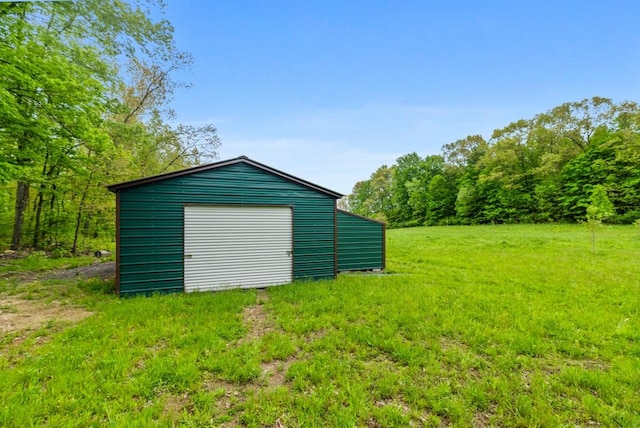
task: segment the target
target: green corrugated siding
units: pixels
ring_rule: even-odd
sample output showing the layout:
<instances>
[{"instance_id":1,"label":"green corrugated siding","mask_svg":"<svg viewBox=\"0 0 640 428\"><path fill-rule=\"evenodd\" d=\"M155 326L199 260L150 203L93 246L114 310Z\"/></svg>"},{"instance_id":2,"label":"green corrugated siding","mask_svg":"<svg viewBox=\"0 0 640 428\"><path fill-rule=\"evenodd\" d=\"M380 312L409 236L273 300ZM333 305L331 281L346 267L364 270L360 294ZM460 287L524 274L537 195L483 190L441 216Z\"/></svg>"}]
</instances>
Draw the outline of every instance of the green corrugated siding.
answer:
<instances>
[{"instance_id":1,"label":"green corrugated siding","mask_svg":"<svg viewBox=\"0 0 640 428\"><path fill-rule=\"evenodd\" d=\"M347 213L342 211L337 211L338 245L338 271L354 271L361 270L380 269L384 268L384 241L385 237L383 224Z\"/></svg>"},{"instance_id":2,"label":"green corrugated siding","mask_svg":"<svg viewBox=\"0 0 640 428\"><path fill-rule=\"evenodd\" d=\"M190 203L262 205L293 205L294 263L293 270L294 278L309 278L316 279L333 278L335 274L334 211L335 201L333 197L244 163L238 163L218 168L167 179L120 190L120 295L153 292L171 292L183 290L183 211L183 206Z\"/></svg>"}]
</instances>

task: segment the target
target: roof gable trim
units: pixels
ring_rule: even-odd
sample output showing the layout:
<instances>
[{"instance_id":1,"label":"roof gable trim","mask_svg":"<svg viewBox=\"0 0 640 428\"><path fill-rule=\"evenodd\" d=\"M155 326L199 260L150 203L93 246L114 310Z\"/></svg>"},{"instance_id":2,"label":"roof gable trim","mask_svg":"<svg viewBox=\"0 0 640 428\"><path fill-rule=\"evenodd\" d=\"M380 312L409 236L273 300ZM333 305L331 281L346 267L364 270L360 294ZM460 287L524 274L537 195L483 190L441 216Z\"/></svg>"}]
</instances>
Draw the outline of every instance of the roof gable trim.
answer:
<instances>
[{"instance_id":1,"label":"roof gable trim","mask_svg":"<svg viewBox=\"0 0 640 428\"><path fill-rule=\"evenodd\" d=\"M108 190L115 193L122 190L167 179L179 177L208 170L215 169L239 163L244 163L255 167L275 175L333 197L340 198L344 195L283 172L276 169L255 161L243 155L236 158L231 159L185 169L178 171L157 175L115 184L107 186Z\"/></svg>"},{"instance_id":2,"label":"roof gable trim","mask_svg":"<svg viewBox=\"0 0 640 428\"><path fill-rule=\"evenodd\" d=\"M361 215L357 214L341 209L337 209L338 212L341 213L358 218L371 222L380 224L386 226L386 222L378 220L374 219Z\"/></svg>"}]
</instances>

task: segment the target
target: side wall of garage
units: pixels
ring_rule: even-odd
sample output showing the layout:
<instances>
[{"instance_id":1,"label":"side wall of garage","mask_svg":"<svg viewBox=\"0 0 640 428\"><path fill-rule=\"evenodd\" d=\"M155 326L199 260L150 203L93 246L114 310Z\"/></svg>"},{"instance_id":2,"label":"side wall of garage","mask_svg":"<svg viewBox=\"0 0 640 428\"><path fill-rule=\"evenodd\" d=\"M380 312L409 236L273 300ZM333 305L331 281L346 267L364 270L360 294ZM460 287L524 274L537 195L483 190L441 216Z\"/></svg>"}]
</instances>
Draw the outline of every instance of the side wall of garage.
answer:
<instances>
[{"instance_id":1,"label":"side wall of garage","mask_svg":"<svg viewBox=\"0 0 640 428\"><path fill-rule=\"evenodd\" d=\"M377 221L339 210L337 212L337 223L338 271L356 271L380 269L385 269L386 249L385 243L386 237L385 224Z\"/></svg>"},{"instance_id":2,"label":"side wall of garage","mask_svg":"<svg viewBox=\"0 0 640 428\"><path fill-rule=\"evenodd\" d=\"M223 166L142 184L117 190L118 230L119 291L121 295L155 292L181 292L184 288L184 204L257 205L267 206L274 205L292 206L293 211L293 277L315 279L334 278L336 271L335 232L335 198L293 181L243 162Z\"/></svg>"}]
</instances>

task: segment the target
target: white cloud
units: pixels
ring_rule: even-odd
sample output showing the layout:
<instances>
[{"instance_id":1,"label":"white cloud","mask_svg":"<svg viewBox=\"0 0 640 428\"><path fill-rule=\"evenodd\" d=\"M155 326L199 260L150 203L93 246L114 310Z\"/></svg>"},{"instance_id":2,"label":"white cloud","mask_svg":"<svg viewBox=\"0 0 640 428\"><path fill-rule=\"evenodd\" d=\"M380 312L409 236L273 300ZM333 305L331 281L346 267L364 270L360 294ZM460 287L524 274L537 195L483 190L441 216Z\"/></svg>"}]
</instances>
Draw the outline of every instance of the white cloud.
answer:
<instances>
[{"instance_id":1,"label":"white cloud","mask_svg":"<svg viewBox=\"0 0 640 428\"><path fill-rule=\"evenodd\" d=\"M223 146L220 154L222 159L226 159L244 155L254 160L316 184L344 194L348 194L356 182L366 179L382 164L390 165L404 153L387 151L382 152L351 148L345 145L328 142L309 140L292 140L247 140L241 141L227 140Z\"/></svg>"},{"instance_id":2,"label":"white cloud","mask_svg":"<svg viewBox=\"0 0 640 428\"><path fill-rule=\"evenodd\" d=\"M220 152L221 160L243 155L324 187L343 193L349 193L356 182L368 178L381 164L392 165L398 157L414 151L423 156L440 153L443 145L471 134L489 135L495 128L504 126L514 118L505 118L506 110L491 108L411 106L387 104L376 104L353 108L321 109L302 111L273 113L269 115L239 118L226 115L224 124L218 127L222 145Z\"/></svg>"}]
</instances>

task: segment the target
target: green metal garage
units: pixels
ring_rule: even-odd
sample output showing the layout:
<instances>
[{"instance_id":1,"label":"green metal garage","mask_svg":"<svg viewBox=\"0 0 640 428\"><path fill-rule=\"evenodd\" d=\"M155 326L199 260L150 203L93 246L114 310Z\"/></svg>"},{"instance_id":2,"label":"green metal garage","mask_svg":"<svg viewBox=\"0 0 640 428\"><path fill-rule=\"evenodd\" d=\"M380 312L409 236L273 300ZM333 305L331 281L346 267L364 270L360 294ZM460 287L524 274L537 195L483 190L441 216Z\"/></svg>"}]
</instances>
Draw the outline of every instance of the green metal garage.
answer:
<instances>
[{"instance_id":1,"label":"green metal garage","mask_svg":"<svg viewBox=\"0 0 640 428\"><path fill-rule=\"evenodd\" d=\"M338 236L337 240L338 258L338 272L354 271L381 270L385 268L386 254L386 225L381 222L344 211L337 210L337 224Z\"/></svg>"},{"instance_id":2,"label":"green metal garage","mask_svg":"<svg viewBox=\"0 0 640 428\"><path fill-rule=\"evenodd\" d=\"M289 283L296 279L320 279L335 278L339 268L337 239L339 218L336 203L341 194L290 175L245 157L240 157L175 172L107 186L116 196L116 289L120 296L156 292L181 292L262 287Z\"/></svg>"}]
</instances>

